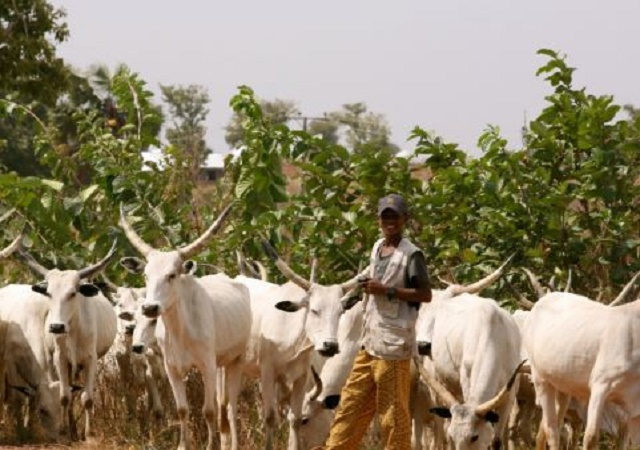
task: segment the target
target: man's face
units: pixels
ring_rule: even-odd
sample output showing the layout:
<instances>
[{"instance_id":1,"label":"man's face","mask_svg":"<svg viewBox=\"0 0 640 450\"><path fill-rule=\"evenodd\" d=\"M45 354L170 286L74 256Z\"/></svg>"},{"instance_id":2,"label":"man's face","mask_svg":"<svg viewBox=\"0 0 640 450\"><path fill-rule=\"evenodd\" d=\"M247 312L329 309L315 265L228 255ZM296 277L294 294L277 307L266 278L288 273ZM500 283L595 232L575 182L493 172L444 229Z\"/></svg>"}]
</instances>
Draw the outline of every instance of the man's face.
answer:
<instances>
[{"instance_id":1,"label":"man's face","mask_svg":"<svg viewBox=\"0 0 640 450\"><path fill-rule=\"evenodd\" d=\"M406 220L406 216L398 214L397 212L388 208L383 210L379 217L379 223L385 237L391 237L396 236L402 233Z\"/></svg>"}]
</instances>

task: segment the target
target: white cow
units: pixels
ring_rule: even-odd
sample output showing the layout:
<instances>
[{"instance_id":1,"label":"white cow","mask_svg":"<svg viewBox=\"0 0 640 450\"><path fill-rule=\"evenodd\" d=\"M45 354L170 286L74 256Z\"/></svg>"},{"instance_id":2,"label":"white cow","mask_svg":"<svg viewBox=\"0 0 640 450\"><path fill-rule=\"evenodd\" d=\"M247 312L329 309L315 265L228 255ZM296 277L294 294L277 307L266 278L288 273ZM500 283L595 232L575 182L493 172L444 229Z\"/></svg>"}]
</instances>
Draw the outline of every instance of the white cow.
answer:
<instances>
[{"instance_id":1,"label":"white cow","mask_svg":"<svg viewBox=\"0 0 640 450\"><path fill-rule=\"evenodd\" d=\"M48 354L53 356L53 363L49 368L55 368L55 373L60 382L60 400L63 410L63 427L72 425L70 416L71 410L70 406L72 383L79 375L80 370L84 371L84 386L81 399L85 414L84 437L91 437L91 411L93 407L93 393L98 359L107 353L113 342L116 334L117 320L113 307L96 286L82 281L91 277L105 268L115 253L115 242L110 251L102 260L95 264L80 270L47 270L26 253L22 252L23 259L34 271L44 277L44 281L32 286L32 290L45 298L48 302L49 309L44 322L45 336Z\"/></svg>"},{"instance_id":2,"label":"white cow","mask_svg":"<svg viewBox=\"0 0 640 450\"><path fill-rule=\"evenodd\" d=\"M554 292L543 296L535 305L525 323L523 341L530 360L537 398L543 412L542 426L551 450L559 448L557 401L560 418L571 396L588 404L587 421L583 444L586 449L597 448L599 430L604 409L608 402L618 406L625 414L627 423L637 425L640 418L640 373L639 369L640 355L635 350L637 341L640 337L640 300L622 306L610 307L575 294ZM627 448L628 436L623 432L619 439L618 448Z\"/></svg>"},{"instance_id":3,"label":"white cow","mask_svg":"<svg viewBox=\"0 0 640 450\"><path fill-rule=\"evenodd\" d=\"M252 297L252 306L255 324L248 359L251 363L247 370L254 376L260 376L262 389L264 417L267 433L267 449L273 446L273 434L277 420L277 409L278 392L289 402L289 450L300 449L300 429L302 422L302 406L314 348L322 357L332 357L340 351L338 340L338 324L343 313L354 304L345 304L357 284L358 276L341 284L327 286L315 283L312 276L310 281L297 274L282 260L268 243L262 242L265 250L281 272L291 281L281 286L274 286L270 289Z\"/></svg>"},{"instance_id":4,"label":"white cow","mask_svg":"<svg viewBox=\"0 0 640 450\"><path fill-rule=\"evenodd\" d=\"M207 449L213 449L216 430L216 401L221 411L226 410L227 414L219 413L222 444L237 449L238 443L236 423L237 398L241 385L241 376L244 363L244 355L250 335L252 321L249 294L245 286L218 275L197 278L189 274L195 263L187 259L202 250L221 226L232 207L228 206L214 223L193 243L174 251L163 252L155 249L143 241L127 221L122 207L120 224L130 242L146 259L146 263L135 258L124 258L121 262L135 272L144 271L146 278L146 298L142 306L143 313L150 318L159 318L165 330L163 339L158 340L164 356L164 363L176 403L180 424L180 449L189 448L188 423L188 404L184 378L189 370L194 367L198 368L203 378L205 396L203 410L208 430ZM224 368L224 391L216 395L218 367Z\"/></svg>"},{"instance_id":5,"label":"white cow","mask_svg":"<svg viewBox=\"0 0 640 450\"><path fill-rule=\"evenodd\" d=\"M500 447L511 408L515 398L515 390L503 388L506 384L511 387L516 380L514 370L520 364L520 334L514 319L493 300L466 293L451 297L451 290L458 290L452 286L435 296L431 303L422 307L418 321L418 340L430 342L432 366L422 367L421 374L430 376L429 386L437 392L446 407L434 408L433 412L444 418L450 419L447 429L449 440L456 449L485 449L491 446Z\"/></svg>"}]
</instances>

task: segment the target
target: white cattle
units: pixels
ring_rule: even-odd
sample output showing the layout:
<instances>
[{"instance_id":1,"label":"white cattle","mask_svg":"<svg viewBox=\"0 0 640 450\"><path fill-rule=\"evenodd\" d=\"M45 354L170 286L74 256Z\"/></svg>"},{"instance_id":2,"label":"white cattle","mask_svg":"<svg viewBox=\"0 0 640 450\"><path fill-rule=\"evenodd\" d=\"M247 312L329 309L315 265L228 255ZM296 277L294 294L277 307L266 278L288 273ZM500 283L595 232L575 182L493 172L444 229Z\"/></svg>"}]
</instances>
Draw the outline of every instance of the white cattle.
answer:
<instances>
[{"instance_id":1,"label":"white cattle","mask_svg":"<svg viewBox=\"0 0 640 450\"><path fill-rule=\"evenodd\" d=\"M113 342L116 334L117 320L113 307L96 286L82 281L91 277L105 268L115 253L115 242L110 251L102 260L95 264L80 270L47 270L26 253L22 252L22 257L33 270L44 277L44 281L32 286L31 289L44 297L48 302L49 309L44 322L45 336L48 354L53 356L53 366L60 383L60 400L63 410L63 427L72 425L70 416L71 410L70 406L72 383L79 375L80 371L84 371L84 386L81 399L85 414L84 437L91 437L91 411L93 407L93 393L98 358L106 354Z\"/></svg>"},{"instance_id":2,"label":"white cattle","mask_svg":"<svg viewBox=\"0 0 640 450\"><path fill-rule=\"evenodd\" d=\"M640 300L618 307L609 307L579 295L555 292L543 296L535 305L525 323L523 341L530 360L537 398L543 412L542 426L551 450L559 448L558 418L562 416L570 397L574 397L579 401L588 402L587 421L583 444L586 449L597 448L599 430L604 409L608 402L617 406L623 411L626 417L621 426L638 421L640 417L640 369L640 354L635 351L637 341L640 337ZM619 440L619 449L628 446L628 436L623 431ZM556 413L556 401L559 406Z\"/></svg>"},{"instance_id":3,"label":"white cattle","mask_svg":"<svg viewBox=\"0 0 640 450\"><path fill-rule=\"evenodd\" d=\"M216 430L216 401L221 411L226 410L227 414L219 413L222 442L224 447L238 448L236 421L237 398L241 385L241 376L244 363L244 355L250 335L252 321L249 294L245 286L218 275L196 278L190 274L195 263L187 259L202 250L221 226L232 207L228 206L214 223L194 242L177 250L165 252L156 250L141 239L127 221L122 207L120 224L130 242L146 259L146 263L135 258L125 258L121 262L134 272L144 271L146 279L146 298L142 306L142 312L149 318L159 318L165 330L163 338L159 342L164 358L164 363L176 403L180 424L180 449L189 448L188 423L188 404L184 377L191 368L196 367L202 374L205 394L203 410L208 430L207 449L213 449ZM224 382L223 391L216 396L218 367L224 368Z\"/></svg>"},{"instance_id":4,"label":"white cattle","mask_svg":"<svg viewBox=\"0 0 640 450\"><path fill-rule=\"evenodd\" d=\"M0 376L0 410L2 402L10 403L13 421L21 427L24 423L22 413L22 396L29 400L29 426L33 425L33 420L36 416L48 439L53 440L58 436L58 428L61 418L61 408L58 400L59 382L50 382L46 372L37 360L23 329L16 322L0 319ZM0 288L0 316L11 315L2 313L8 313L6 291ZM23 310L30 310L26 305L22 305ZM5 387L9 387L10 391L5 391ZM7 298L10 303L12 298Z\"/></svg>"},{"instance_id":5,"label":"white cattle","mask_svg":"<svg viewBox=\"0 0 640 450\"><path fill-rule=\"evenodd\" d=\"M449 420L447 432L450 441L456 449L485 449L490 446L499 447L504 437L508 416L515 398L515 390L510 389L516 380L514 369L520 364L520 335L516 324L510 314L504 310L493 300L466 293L452 297L452 291L459 291L453 285L446 290L435 294L431 303L422 307L417 327L419 343L430 342L431 360L428 367L421 367L422 376L429 376L430 387L437 392L445 407L432 409L434 413Z\"/></svg>"},{"instance_id":6,"label":"white cattle","mask_svg":"<svg viewBox=\"0 0 640 450\"><path fill-rule=\"evenodd\" d=\"M338 325L342 314L354 304L346 302L357 285L358 276L341 284L326 286L315 283L312 276L310 281L297 274L282 260L268 243L263 242L263 247L279 269L291 281L281 286L275 286L252 297L252 310L255 322L248 357L250 364L246 370L254 376L260 376L262 389L264 417L267 433L267 449L273 446L273 434L277 420L277 409L278 389L289 405L289 438L288 449L300 449L300 430L302 415L302 406L314 348L322 357L332 357L340 351L338 340Z\"/></svg>"}]
</instances>

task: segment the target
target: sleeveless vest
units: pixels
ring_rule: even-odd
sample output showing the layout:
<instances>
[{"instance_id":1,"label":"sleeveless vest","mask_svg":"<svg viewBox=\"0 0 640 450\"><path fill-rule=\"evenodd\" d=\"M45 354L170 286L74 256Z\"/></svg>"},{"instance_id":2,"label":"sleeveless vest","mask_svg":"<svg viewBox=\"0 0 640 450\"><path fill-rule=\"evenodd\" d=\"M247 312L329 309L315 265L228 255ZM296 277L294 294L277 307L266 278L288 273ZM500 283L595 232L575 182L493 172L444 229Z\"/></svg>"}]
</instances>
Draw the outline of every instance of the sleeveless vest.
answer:
<instances>
[{"instance_id":1,"label":"sleeveless vest","mask_svg":"<svg viewBox=\"0 0 640 450\"><path fill-rule=\"evenodd\" d=\"M390 300L385 294L379 295L369 294L365 300L364 326L361 344L368 353L376 357L391 360L409 359L414 353L415 341L415 324L418 314L418 310L405 301L394 298ZM407 239L403 238L392 255L384 275L380 281L390 287L405 287L405 275L411 256L419 249ZM374 277L376 264L379 257L379 251L384 239L380 239L375 243L371 256L371 262L370 277Z\"/></svg>"}]
</instances>

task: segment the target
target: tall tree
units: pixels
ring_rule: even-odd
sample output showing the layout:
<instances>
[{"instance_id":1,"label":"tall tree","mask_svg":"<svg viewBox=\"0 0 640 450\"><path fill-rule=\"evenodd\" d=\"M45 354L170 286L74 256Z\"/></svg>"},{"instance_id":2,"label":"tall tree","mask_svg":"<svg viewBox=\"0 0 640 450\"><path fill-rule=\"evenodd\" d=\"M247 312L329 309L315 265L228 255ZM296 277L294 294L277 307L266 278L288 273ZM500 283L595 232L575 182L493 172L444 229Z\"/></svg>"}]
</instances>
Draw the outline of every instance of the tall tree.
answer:
<instances>
[{"instance_id":1,"label":"tall tree","mask_svg":"<svg viewBox=\"0 0 640 450\"><path fill-rule=\"evenodd\" d=\"M173 148L175 159L185 164L192 182L196 183L199 171L207 156L212 151L207 146L205 139L206 127L203 125L209 112L207 105L211 100L205 87L196 85L182 86L160 85L164 101L168 106L172 124L166 131L166 137Z\"/></svg>"}]
</instances>

